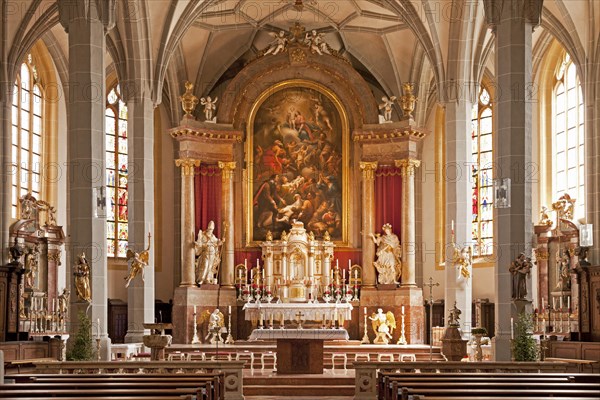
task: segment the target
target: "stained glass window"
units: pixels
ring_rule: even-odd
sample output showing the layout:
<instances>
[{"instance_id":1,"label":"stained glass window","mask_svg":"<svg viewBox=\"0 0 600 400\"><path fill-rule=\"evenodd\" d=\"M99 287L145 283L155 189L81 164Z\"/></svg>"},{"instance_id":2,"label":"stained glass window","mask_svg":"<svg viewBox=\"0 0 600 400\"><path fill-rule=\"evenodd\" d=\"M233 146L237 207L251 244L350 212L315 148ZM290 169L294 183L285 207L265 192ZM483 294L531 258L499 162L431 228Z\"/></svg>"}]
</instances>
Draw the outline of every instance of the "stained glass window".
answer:
<instances>
[{"instance_id":1,"label":"stained glass window","mask_svg":"<svg viewBox=\"0 0 600 400\"><path fill-rule=\"evenodd\" d=\"M472 158L471 171L472 193L472 230L473 252L474 256L484 256L493 254L493 133L492 104L489 91L482 86L477 104L473 105L471 118L472 122Z\"/></svg>"},{"instance_id":2,"label":"stained glass window","mask_svg":"<svg viewBox=\"0 0 600 400\"><path fill-rule=\"evenodd\" d=\"M121 98L118 84L108 94L105 114L106 144L106 175L107 197L107 257L125 257L127 252L128 230L128 180L127 107Z\"/></svg>"},{"instance_id":3,"label":"stained glass window","mask_svg":"<svg viewBox=\"0 0 600 400\"><path fill-rule=\"evenodd\" d=\"M566 193L576 200L576 205L574 219L577 220L585 216L585 150L584 107L581 87L576 68L569 55L565 54L558 67L555 77L555 87L553 103L554 110L553 133L553 201Z\"/></svg>"},{"instance_id":4,"label":"stained glass window","mask_svg":"<svg viewBox=\"0 0 600 400\"><path fill-rule=\"evenodd\" d=\"M13 218L17 218L18 202L19 198L30 192L39 200L41 195L41 179L43 140L44 97L32 56L28 55L26 61L21 64L20 70L14 85L11 114L12 169L11 214Z\"/></svg>"}]
</instances>

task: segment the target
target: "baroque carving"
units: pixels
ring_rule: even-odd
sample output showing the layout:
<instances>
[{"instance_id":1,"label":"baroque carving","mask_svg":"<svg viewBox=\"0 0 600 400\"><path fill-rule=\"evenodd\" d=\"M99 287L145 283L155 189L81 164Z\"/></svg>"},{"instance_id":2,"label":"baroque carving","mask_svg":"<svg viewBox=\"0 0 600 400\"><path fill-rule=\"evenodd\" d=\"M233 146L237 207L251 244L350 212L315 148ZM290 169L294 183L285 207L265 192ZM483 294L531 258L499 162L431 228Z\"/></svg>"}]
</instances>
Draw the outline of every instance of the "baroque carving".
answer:
<instances>
[{"instance_id":1,"label":"baroque carving","mask_svg":"<svg viewBox=\"0 0 600 400\"><path fill-rule=\"evenodd\" d=\"M200 160L188 158L184 158L182 159L176 159L175 162L176 166L182 168L182 176L193 176L194 174L194 167L199 167L200 165Z\"/></svg>"}]
</instances>

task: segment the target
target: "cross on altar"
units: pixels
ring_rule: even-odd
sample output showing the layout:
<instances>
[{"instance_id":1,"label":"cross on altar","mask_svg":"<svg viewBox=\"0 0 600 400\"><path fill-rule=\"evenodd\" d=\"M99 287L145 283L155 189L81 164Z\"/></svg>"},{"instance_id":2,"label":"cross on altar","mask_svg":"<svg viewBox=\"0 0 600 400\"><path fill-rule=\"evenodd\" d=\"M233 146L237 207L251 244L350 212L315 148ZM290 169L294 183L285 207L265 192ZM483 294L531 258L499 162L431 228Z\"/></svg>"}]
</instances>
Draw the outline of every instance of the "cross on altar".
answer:
<instances>
[{"instance_id":1,"label":"cross on altar","mask_svg":"<svg viewBox=\"0 0 600 400\"><path fill-rule=\"evenodd\" d=\"M302 327L301 325L302 321L302 317L304 317L304 314L300 311L299 311L295 314L298 325L298 329L301 329Z\"/></svg>"}]
</instances>

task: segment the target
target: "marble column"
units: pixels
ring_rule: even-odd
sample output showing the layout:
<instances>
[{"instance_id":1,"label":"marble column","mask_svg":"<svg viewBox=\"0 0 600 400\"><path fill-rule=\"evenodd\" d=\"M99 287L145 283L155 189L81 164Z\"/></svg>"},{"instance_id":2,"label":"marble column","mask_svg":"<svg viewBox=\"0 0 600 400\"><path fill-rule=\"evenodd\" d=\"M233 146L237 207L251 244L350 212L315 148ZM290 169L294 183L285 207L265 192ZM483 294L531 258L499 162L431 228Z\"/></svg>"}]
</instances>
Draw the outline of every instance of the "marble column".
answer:
<instances>
[{"instance_id":1,"label":"marble column","mask_svg":"<svg viewBox=\"0 0 600 400\"><path fill-rule=\"evenodd\" d=\"M69 185L69 212L68 235L70 239L71 260L75 260L77 254L85 252L90 265L91 305L91 317L95 332L100 331L101 340L101 358L108 359L110 340L107 335L107 293L106 216L95 215L94 205L94 189L105 185L105 76L106 32L114 26L115 1L95 1L92 6L86 2L76 2L58 1L60 22L68 33L69 52L68 87L68 146L67 150ZM78 311L86 311L89 304L79 302L72 286L71 326L71 338L78 329L77 318Z\"/></svg>"},{"instance_id":2,"label":"marble column","mask_svg":"<svg viewBox=\"0 0 600 400\"><path fill-rule=\"evenodd\" d=\"M374 209L375 205L374 194L374 186L375 172L377 168L377 162L360 162L360 168L362 172L362 241L363 287L375 287L376 279L375 270L373 264L375 252L375 245L369 235L375 232L375 214Z\"/></svg>"},{"instance_id":3,"label":"marble column","mask_svg":"<svg viewBox=\"0 0 600 400\"><path fill-rule=\"evenodd\" d=\"M471 116L472 104L466 99L460 98L455 101L450 101L445 105L446 153L445 178L446 179L445 264L445 316L449 316L449 310L453 308L455 301L457 308L461 311L460 322L463 339L467 339L470 334L472 321L472 282L461 277L460 273L453 260L454 250L454 243L459 249L471 245L472 203L472 191L470 179L471 175Z\"/></svg>"},{"instance_id":4,"label":"marble column","mask_svg":"<svg viewBox=\"0 0 600 400\"><path fill-rule=\"evenodd\" d=\"M415 189L414 181L415 169L419 167L421 162L414 159L395 160L395 166L401 168L402 182L402 197L403 201L402 208L402 227L401 231L402 249L402 269L401 286L416 286L415 275L416 230L415 219Z\"/></svg>"},{"instance_id":5,"label":"marble column","mask_svg":"<svg viewBox=\"0 0 600 400\"><path fill-rule=\"evenodd\" d=\"M129 247L134 251L139 253L149 248L149 263L144 272L144 280L139 276L132 280L128 289L128 329L125 339L126 343L142 342L144 334L150 334L143 327L143 323L150 323L155 321L155 293L154 220L154 159L153 155L154 143L154 104L150 98L133 98L128 101L128 146L129 150L128 205L129 216L128 229L128 239ZM141 93L149 93L148 90Z\"/></svg>"},{"instance_id":6,"label":"marble column","mask_svg":"<svg viewBox=\"0 0 600 400\"><path fill-rule=\"evenodd\" d=\"M222 233L223 247L222 252L220 285L233 288L234 282L234 253L235 249L234 236L234 186L233 181L236 162L219 162L219 167L222 171L222 212L224 224Z\"/></svg>"},{"instance_id":7,"label":"marble column","mask_svg":"<svg viewBox=\"0 0 600 400\"><path fill-rule=\"evenodd\" d=\"M496 167L495 178L511 178L511 208L496 208L494 228L495 240L497 244L495 262L496 284L495 313L497 326L494 341L495 360L506 361L511 359L510 337L511 333L510 321L511 317L517 319L517 309L511 300L511 275L508 268L521 251L530 257L533 231L532 216L532 185L531 178L527 173L532 161L532 106L536 100L532 96L531 90L534 86L532 79L532 30L541 20L542 0L515 1L511 0L497 0L491 3L494 7L486 7L486 16L496 34L496 65L497 87L503 91L498 96L495 119L494 162ZM526 312L532 311L528 305Z\"/></svg>"},{"instance_id":8,"label":"marble column","mask_svg":"<svg viewBox=\"0 0 600 400\"><path fill-rule=\"evenodd\" d=\"M180 287L191 287L196 286L195 277L195 253L194 249L195 237L195 224L194 181L194 168L200 166L200 160L188 158L184 158L175 160L176 166L181 168L181 176L182 180L181 185L181 278Z\"/></svg>"}]
</instances>

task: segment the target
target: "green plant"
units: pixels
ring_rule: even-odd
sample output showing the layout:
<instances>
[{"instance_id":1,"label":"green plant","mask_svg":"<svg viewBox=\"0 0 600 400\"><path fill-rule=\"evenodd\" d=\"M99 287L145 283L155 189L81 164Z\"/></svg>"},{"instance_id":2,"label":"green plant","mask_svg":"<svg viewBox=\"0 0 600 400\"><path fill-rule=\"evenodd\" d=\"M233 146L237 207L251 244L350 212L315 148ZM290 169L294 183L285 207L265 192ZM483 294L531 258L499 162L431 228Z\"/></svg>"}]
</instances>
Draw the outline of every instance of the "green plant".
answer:
<instances>
[{"instance_id":1,"label":"green plant","mask_svg":"<svg viewBox=\"0 0 600 400\"><path fill-rule=\"evenodd\" d=\"M93 359L94 352L91 333L91 319L83 312L79 312L78 316L79 324L78 330L74 338L74 345L68 353L67 356L67 360L72 361L88 361Z\"/></svg>"},{"instance_id":2,"label":"green plant","mask_svg":"<svg viewBox=\"0 0 600 400\"><path fill-rule=\"evenodd\" d=\"M480 334L484 336L488 335L487 334L487 332L486 328L481 327L477 327L472 329L471 334L475 335Z\"/></svg>"},{"instance_id":3,"label":"green plant","mask_svg":"<svg viewBox=\"0 0 600 400\"><path fill-rule=\"evenodd\" d=\"M533 328L533 319L531 314L520 314L516 323L515 324L515 334L513 344L513 355L515 361L537 361L538 357L538 351L537 344L532 334Z\"/></svg>"}]
</instances>

